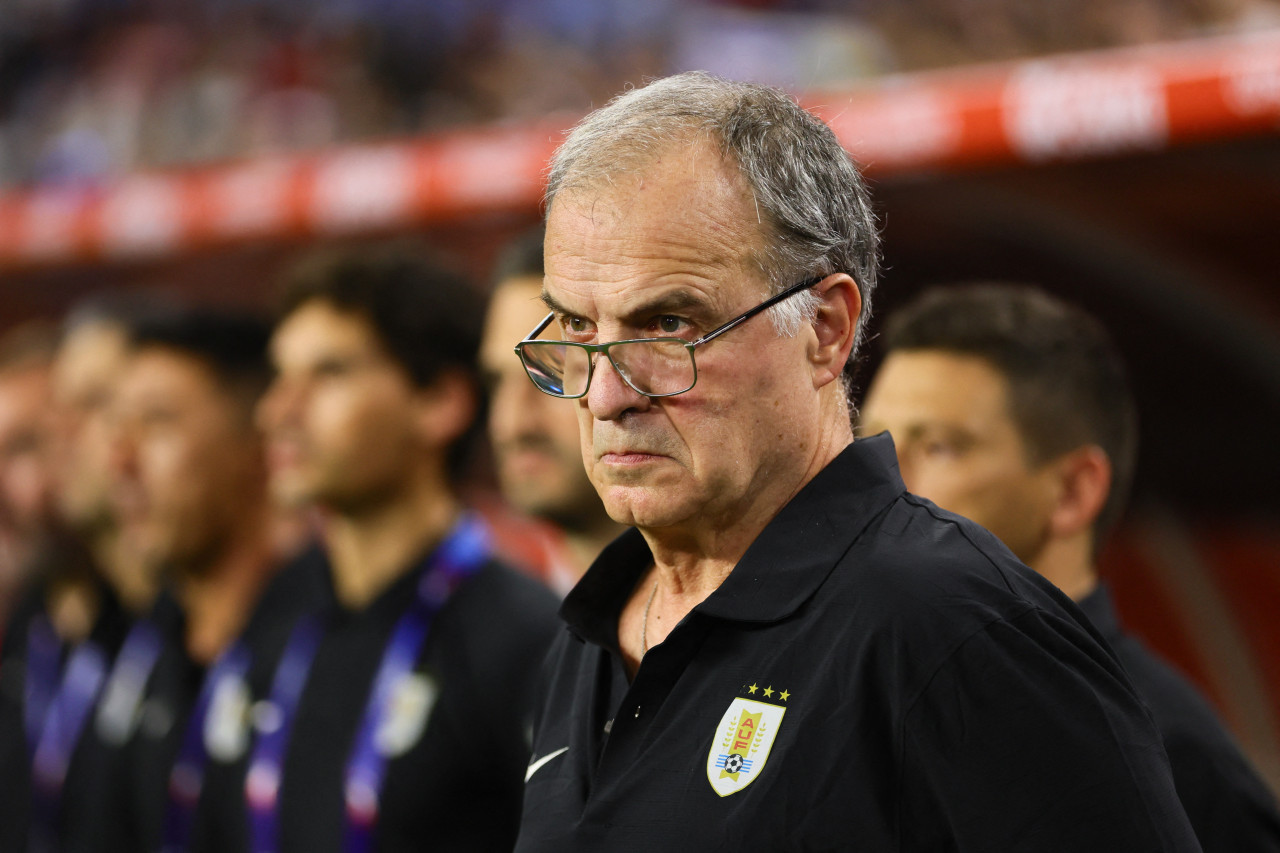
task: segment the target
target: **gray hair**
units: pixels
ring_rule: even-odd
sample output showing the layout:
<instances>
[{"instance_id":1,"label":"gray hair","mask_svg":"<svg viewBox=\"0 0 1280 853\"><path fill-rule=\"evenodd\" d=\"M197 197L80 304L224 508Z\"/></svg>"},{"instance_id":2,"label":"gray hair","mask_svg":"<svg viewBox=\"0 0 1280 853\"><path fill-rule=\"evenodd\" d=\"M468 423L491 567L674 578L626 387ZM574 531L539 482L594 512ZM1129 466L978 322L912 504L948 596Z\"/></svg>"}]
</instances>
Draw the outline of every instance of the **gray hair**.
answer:
<instances>
[{"instance_id":1,"label":"gray hair","mask_svg":"<svg viewBox=\"0 0 1280 853\"><path fill-rule=\"evenodd\" d=\"M609 181L614 175L643 168L663 149L702 134L713 142L730 161L736 163L752 194L765 229L766 253L758 260L774 294L806 278L842 272L852 275L860 289L863 307L855 336L854 353L863 339L879 262L879 237L868 191L859 171L828 126L779 89L725 80L700 71L665 78L623 93L579 122L551 160L544 205L548 211L559 193ZM770 309L778 334L793 335L815 316L820 298L808 291Z\"/></svg>"}]
</instances>

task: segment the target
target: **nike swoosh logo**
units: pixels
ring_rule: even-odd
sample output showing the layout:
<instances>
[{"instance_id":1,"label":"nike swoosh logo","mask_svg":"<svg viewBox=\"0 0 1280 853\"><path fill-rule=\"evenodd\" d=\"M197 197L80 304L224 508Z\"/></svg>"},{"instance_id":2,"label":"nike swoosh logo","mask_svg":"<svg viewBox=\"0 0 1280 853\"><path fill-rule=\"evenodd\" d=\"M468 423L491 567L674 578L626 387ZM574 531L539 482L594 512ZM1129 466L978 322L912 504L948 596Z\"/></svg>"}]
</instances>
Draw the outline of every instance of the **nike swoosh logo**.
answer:
<instances>
[{"instance_id":1,"label":"nike swoosh logo","mask_svg":"<svg viewBox=\"0 0 1280 853\"><path fill-rule=\"evenodd\" d=\"M568 751L569 747L567 746L546 755L530 764L527 769L525 779L526 783L539 770L545 765Z\"/></svg>"}]
</instances>

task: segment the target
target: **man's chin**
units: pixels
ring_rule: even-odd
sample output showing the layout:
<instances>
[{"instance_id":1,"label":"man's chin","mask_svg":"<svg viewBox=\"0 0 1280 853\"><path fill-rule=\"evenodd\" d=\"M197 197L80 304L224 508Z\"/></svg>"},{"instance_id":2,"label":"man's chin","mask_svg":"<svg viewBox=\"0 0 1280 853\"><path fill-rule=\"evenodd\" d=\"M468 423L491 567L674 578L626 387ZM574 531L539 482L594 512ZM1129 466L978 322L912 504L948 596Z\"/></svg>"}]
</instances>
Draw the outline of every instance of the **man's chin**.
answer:
<instances>
[{"instance_id":1,"label":"man's chin","mask_svg":"<svg viewBox=\"0 0 1280 853\"><path fill-rule=\"evenodd\" d=\"M615 522L644 529L658 529L675 525L688 517L689 513L679 500L674 498L672 490L657 487L615 484L601 489L601 496L607 513Z\"/></svg>"},{"instance_id":2,"label":"man's chin","mask_svg":"<svg viewBox=\"0 0 1280 853\"><path fill-rule=\"evenodd\" d=\"M270 490L272 501L278 506L284 509L293 510L302 509L314 503L315 497L314 490L298 476L282 475L273 475Z\"/></svg>"}]
</instances>

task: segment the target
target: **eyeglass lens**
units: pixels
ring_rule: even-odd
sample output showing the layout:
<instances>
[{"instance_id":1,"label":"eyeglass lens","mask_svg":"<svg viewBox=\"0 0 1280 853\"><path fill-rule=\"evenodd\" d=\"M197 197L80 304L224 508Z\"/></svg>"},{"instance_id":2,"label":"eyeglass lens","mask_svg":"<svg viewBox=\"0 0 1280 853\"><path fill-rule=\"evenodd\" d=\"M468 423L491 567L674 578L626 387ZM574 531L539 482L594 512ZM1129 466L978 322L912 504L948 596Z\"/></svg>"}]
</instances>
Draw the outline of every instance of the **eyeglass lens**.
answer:
<instances>
[{"instance_id":1,"label":"eyeglass lens","mask_svg":"<svg viewBox=\"0 0 1280 853\"><path fill-rule=\"evenodd\" d=\"M695 370L692 354L682 342L677 340L618 341L609 345L608 355L624 380L634 389L642 394L659 396L677 394L687 390L694 384ZM585 394L590 374L592 354L583 348L569 344L539 341L525 344L523 350L531 378L545 392L558 396L576 397Z\"/></svg>"}]
</instances>

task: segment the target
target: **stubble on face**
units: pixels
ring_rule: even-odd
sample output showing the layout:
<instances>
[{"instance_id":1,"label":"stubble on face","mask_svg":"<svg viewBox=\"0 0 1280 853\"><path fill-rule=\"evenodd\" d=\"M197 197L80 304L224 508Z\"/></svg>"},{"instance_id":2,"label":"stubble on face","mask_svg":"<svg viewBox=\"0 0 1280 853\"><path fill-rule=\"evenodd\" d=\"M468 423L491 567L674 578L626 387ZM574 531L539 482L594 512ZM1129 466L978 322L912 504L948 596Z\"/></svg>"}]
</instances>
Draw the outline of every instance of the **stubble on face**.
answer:
<instances>
[{"instance_id":1,"label":"stubble on face","mask_svg":"<svg viewBox=\"0 0 1280 853\"><path fill-rule=\"evenodd\" d=\"M547 307L541 302L542 278L526 277L502 282L494 291L487 316L481 352L482 371L489 396L488 430L496 461L501 489L506 500L522 511L571 528L597 522L601 514L598 497L585 472L579 450L579 429L574 402L545 396L531 383L513 350L516 344L545 317Z\"/></svg>"},{"instance_id":2,"label":"stubble on face","mask_svg":"<svg viewBox=\"0 0 1280 853\"><path fill-rule=\"evenodd\" d=\"M115 439L115 396L126 362L127 341L123 329L110 323L90 323L75 330L64 340L55 360L53 377L54 411L57 420L55 464L57 503L64 520L80 532L90 535L112 529L116 523L111 501L111 449Z\"/></svg>"},{"instance_id":3,"label":"stubble on face","mask_svg":"<svg viewBox=\"0 0 1280 853\"><path fill-rule=\"evenodd\" d=\"M134 513L130 520L133 536L147 550L150 561L186 576L199 576L222 553L246 519L244 513L259 506L257 491L260 487L260 446L246 419L245 404L219 382L213 373L196 358L159 348L144 350L132 358L121 385L120 408L132 460L128 477L120 488L134 491Z\"/></svg>"}]
</instances>

